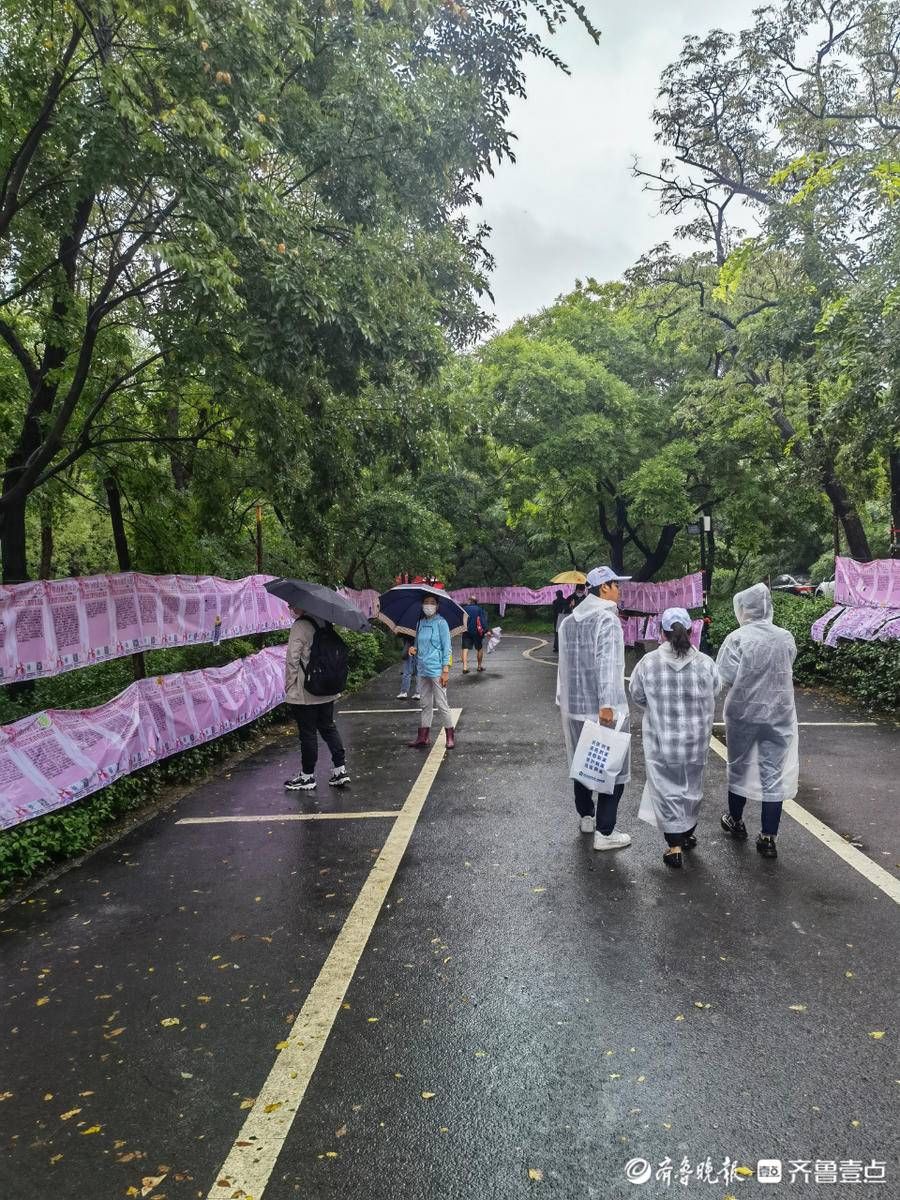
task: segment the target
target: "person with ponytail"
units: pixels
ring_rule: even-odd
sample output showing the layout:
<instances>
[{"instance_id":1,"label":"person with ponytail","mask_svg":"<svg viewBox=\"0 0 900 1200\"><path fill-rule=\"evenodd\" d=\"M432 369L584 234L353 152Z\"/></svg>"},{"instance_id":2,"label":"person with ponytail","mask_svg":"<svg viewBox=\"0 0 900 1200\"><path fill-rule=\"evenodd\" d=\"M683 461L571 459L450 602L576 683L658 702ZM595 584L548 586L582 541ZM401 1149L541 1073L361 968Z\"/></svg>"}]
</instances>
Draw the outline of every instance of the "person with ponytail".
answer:
<instances>
[{"instance_id":1,"label":"person with ponytail","mask_svg":"<svg viewBox=\"0 0 900 1200\"><path fill-rule=\"evenodd\" d=\"M642 733L646 775L639 816L642 820L661 829L668 847L662 857L667 867L682 868L684 851L691 850L698 844L695 834L703 793L704 777L714 718L715 698L721 682L713 659L698 652L690 643L691 619L684 608L669 608L663 613L661 621L663 642L660 648L645 655L633 670L629 696L643 711Z\"/></svg>"}]
</instances>

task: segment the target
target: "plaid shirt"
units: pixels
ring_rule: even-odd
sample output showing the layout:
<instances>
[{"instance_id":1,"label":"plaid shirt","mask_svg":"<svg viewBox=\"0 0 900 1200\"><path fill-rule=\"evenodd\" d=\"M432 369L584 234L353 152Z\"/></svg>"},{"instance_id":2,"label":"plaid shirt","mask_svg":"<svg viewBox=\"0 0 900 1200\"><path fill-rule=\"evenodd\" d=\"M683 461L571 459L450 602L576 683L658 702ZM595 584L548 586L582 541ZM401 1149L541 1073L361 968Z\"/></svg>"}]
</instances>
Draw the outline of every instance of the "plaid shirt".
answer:
<instances>
[{"instance_id":1,"label":"plaid shirt","mask_svg":"<svg viewBox=\"0 0 900 1200\"><path fill-rule=\"evenodd\" d=\"M644 656L632 672L629 697L645 711L643 722L643 738L645 755L669 763L703 763L707 756L714 717L715 697L720 685L718 672L712 659L692 649L686 660L677 660L667 645Z\"/></svg>"}]
</instances>

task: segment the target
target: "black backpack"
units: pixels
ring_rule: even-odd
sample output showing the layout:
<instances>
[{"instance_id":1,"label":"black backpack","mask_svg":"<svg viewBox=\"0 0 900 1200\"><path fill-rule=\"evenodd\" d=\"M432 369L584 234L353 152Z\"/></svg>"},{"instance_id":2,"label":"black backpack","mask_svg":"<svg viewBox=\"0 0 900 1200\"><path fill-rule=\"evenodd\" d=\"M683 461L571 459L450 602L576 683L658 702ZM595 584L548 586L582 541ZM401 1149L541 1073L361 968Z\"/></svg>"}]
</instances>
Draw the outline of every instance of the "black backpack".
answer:
<instances>
[{"instance_id":1,"label":"black backpack","mask_svg":"<svg viewBox=\"0 0 900 1200\"><path fill-rule=\"evenodd\" d=\"M315 630L308 663L303 669L305 690L313 696L330 696L340 694L346 686L349 673L349 656L348 647L329 621L320 625L314 622Z\"/></svg>"}]
</instances>

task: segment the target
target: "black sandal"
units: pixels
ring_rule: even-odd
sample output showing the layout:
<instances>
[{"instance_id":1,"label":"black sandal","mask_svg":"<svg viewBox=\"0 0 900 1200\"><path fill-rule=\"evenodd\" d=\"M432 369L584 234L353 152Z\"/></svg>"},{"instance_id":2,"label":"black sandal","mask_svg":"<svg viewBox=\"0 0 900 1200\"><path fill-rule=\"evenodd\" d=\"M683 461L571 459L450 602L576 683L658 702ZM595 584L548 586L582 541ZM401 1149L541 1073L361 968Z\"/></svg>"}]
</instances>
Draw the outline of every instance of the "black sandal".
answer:
<instances>
[{"instance_id":1,"label":"black sandal","mask_svg":"<svg viewBox=\"0 0 900 1200\"><path fill-rule=\"evenodd\" d=\"M681 848L673 848L663 853L663 860L665 865L673 869L681 869L683 866L683 857Z\"/></svg>"}]
</instances>

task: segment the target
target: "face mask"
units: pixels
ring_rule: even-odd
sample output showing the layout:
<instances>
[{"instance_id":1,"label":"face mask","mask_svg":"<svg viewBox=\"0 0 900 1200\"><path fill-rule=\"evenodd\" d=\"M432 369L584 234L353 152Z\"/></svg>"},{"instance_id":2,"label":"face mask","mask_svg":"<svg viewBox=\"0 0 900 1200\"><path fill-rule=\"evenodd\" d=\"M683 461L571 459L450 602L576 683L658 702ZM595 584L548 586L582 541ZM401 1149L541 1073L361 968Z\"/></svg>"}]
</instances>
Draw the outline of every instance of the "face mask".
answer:
<instances>
[{"instance_id":1,"label":"face mask","mask_svg":"<svg viewBox=\"0 0 900 1200\"><path fill-rule=\"evenodd\" d=\"M424 605L423 610L424 614L428 617L434 616L437 612L437 605Z\"/></svg>"}]
</instances>

